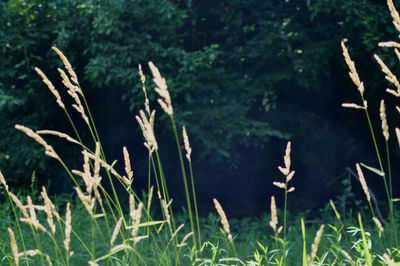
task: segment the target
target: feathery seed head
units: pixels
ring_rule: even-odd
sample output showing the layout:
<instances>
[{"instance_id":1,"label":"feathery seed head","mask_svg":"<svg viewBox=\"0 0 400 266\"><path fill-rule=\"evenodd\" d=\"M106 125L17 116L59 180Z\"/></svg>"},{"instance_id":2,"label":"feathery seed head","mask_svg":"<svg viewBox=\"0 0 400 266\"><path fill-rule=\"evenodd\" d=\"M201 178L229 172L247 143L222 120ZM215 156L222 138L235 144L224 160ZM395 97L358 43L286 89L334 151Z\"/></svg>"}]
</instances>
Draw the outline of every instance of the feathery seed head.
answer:
<instances>
[{"instance_id":1,"label":"feathery seed head","mask_svg":"<svg viewBox=\"0 0 400 266\"><path fill-rule=\"evenodd\" d=\"M323 234L324 228L325 225L321 225L320 229L317 232L313 243L311 248L312 250L310 256L308 258L308 263L314 262L313 261L316 256L320 242L321 239Z\"/></svg>"},{"instance_id":2,"label":"feathery seed head","mask_svg":"<svg viewBox=\"0 0 400 266\"><path fill-rule=\"evenodd\" d=\"M17 129L21 131L33 139L45 148L45 154L60 161L61 161L60 157L58 155L55 151L52 146L48 145L46 141L40 136L31 129L21 125L16 124L15 127Z\"/></svg>"},{"instance_id":3,"label":"feathery seed head","mask_svg":"<svg viewBox=\"0 0 400 266\"><path fill-rule=\"evenodd\" d=\"M389 131L387 121L385 107L384 100L381 100L380 107L380 116L382 123L382 130L385 140L388 141L389 137Z\"/></svg>"},{"instance_id":4,"label":"feathery seed head","mask_svg":"<svg viewBox=\"0 0 400 266\"><path fill-rule=\"evenodd\" d=\"M142 109L139 113L140 115L141 116L136 116L136 120L137 120L141 128L143 135L145 139L145 143L144 144L149 151L151 156L153 151L158 149L157 141L156 140L154 134L154 127L155 109L151 114L149 121Z\"/></svg>"},{"instance_id":5,"label":"feathery seed head","mask_svg":"<svg viewBox=\"0 0 400 266\"><path fill-rule=\"evenodd\" d=\"M59 106L63 109L65 109L65 106L62 101L58 91L56 90L54 86L51 82L47 77L39 68L35 67L35 71L41 76L42 80L47 86L53 95L56 97L56 101Z\"/></svg>"},{"instance_id":6,"label":"feathery seed head","mask_svg":"<svg viewBox=\"0 0 400 266\"><path fill-rule=\"evenodd\" d=\"M278 187L279 188L285 189L286 188L286 184L281 182L274 181L273 184L274 185Z\"/></svg>"},{"instance_id":7,"label":"feathery seed head","mask_svg":"<svg viewBox=\"0 0 400 266\"><path fill-rule=\"evenodd\" d=\"M185 126L182 127L182 132L183 136L184 144L186 152L186 158L189 160L187 161L191 161L191 155L192 149L191 149L188 137Z\"/></svg>"},{"instance_id":8,"label":"feathery seed head","mask_svg":"<svg viewBox=\"0 0 400 266\"><path fill-rule=\"evenodd\" d=\"M66 206L66 210L65 227L65 239L63 242L65 249L67 252L68 256L70 256L69 247L71 238L70 237L72 228L71 225L71 216L70 203L68 202Z\"/></svg>"},{"instance_id":9,"label":"feathery seed head","mask_svg":"<svg viewBox=\"0 0 400 266\"><path fill-rule=\"evenodd\" d=\"M53 46L52 49L58 54L67 70L71 77L71 79L75 84L79 86L79 85L78 81L77 76L74 70L73 70L71 65L67 58L65 56L57 47Z\"/></svg>"},{"instance_id":10,"label":"feathery seed head","mask_svg":"<svg viewBox=\"0 0 400 266\"><path fill-rule=\"evenodd\" d=\"M230 230L230 226L228 220L224 211L222 207L218 201L214 197L213 201L216 209L221 219L221 223L225 232L226 232L228 236L227 236L229 241L231 242L233 241L232 236Z\"/></svg>"},{"instance_id":11,"label":"feathery seed head","mask_svg":"<svg viewBox=\"0 0 400 266\"><path fill-rule=\"evenodd\" d=\"M8 228L8 232L10 237L10 239L12 250L13 255L15 264L18 266L19 264L19 258L18 247L16 242L14 233L11 228Z\"/></svg>"},{"instance_id":12,"label":"feathery seed head","mask_svg":"<svg viewBox=\"0 0 400 266\"><path fill-rule=\"evenodd\" d=\"M371 198L368 187L365 180L363 173L359 164L357 162L356 166L359 179L360 182L363 190L366 196L368 201L370 202L371 200Z\"/></svg>"},{"instance_id":13,"label":"feathery seed head","mask_svg":"<svg viewBox=\"0 0 400 266\"><path fill-rule=\"evenodd\" d=\"M354 63L351 59L347 49L344 43L344 41L342 41L341 44L343 52L343 55L345 59L345 61L350 71L349 70L349 75L353 82L357 87L361 95L362 96L363 96L364 90L364 86L359 77Z\"/></svg>"},{"instance_id":14,"label":"feathery seed head","mask_svg":"<svg viewBox=\"0 0 400 266\"><path fill-rule=\"evenodd\" d=\"M157 67L150 61L148 64L151 70L153 77L153 81L156 85L155 91L157 92L162 99L158 99L159 104L166 113L171 116L173 115L173 110L170 95L168 90L167 87L165 78L162 77Z\"/></svg>"},{"instance_id":15,"label":"feathery seed head","mask_svg":"<svg viewBox=\"0 0 400 266\"><path fill-rule=\"evenodd\" d=\"M127 181L129 182L125 183L129 186L131 185L133 177L133 171L131 170L131 166L130 157L127 149L124 145L123 150L125 166L125 171L128 177Z\"/></svg>"},{"instance_id":16,"label":"feathery seed head","mask_svg":"<svg viewBox=\"0 0 400 266\"><path fill-rule=\"evenodd\" d=\"M0 170L0 181L3 185L8 193L9 189L9 188L2 173L1 172Z\"/></svg>"},{"instance_id":17,"label":"feathery seed head","mask_svg":"<svg viewBox=\"0 0 400 266\"><path fill-rule=\"evenodd\" d=\"M120 217L114 229L112 236L110 240L110 245L111 247L114 243L120 231L121 225L122 225L123 217Z\"/></svg>"},{"instance_id":18,"label":"feathery seed head","mask_svg":"<svg viewBox=\"0 0 400 266\"><path fill-rule=\"evenodd\" d=\"M270 205L271 211L271 219L269 223L270 226L274 231L276 234L276 227L278 223L277 211L276 207L275 198L274 196L271 196L271 201Z\"/></svg>"}]
</instances>

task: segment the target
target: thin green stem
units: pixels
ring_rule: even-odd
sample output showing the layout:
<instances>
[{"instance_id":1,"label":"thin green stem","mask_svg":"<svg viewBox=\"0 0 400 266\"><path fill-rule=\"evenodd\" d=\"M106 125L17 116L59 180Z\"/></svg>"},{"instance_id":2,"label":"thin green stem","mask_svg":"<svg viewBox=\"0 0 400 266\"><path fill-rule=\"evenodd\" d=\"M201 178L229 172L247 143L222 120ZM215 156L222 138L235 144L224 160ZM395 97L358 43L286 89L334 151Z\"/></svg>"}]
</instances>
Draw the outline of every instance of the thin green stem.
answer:
<instances>
[{"instance_id":1,"label":"thin green stem","mask_svg":"<svg viewBox=\"0 0 400 266\"><path fill-rule=\"evenodd\" d=\"M184 164L183 159L180 142L179 139L176 126L175 121L172 115L170 115L172 125L176 141L179 157L184 185L186 198L189 216L190 222L191 230L193 233L193 243L195 247L196 252L197 250L197 246L195 233L193 219L192 215L191 202L189 192L186 175L186 172Z\"/></svg>"}]
</instances>

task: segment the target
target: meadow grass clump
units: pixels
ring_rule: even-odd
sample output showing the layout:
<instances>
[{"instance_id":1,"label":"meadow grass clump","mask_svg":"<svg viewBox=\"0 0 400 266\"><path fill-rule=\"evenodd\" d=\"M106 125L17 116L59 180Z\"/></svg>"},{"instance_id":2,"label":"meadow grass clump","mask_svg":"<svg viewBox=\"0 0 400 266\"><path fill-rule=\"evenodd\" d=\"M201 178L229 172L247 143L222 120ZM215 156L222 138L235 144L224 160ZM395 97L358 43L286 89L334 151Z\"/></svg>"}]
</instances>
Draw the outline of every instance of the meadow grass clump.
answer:
<instances>
[{"instance_id":1,"label":"meadow grass clump","mask_svg":"<svg viewBox=\"0 0 400 266\"><path fill-rule=\"evenodd\" d=\"M377 157L378 168L359 163L355 165L359 181L367 200L370 213L360 211L354 216L343 218L346 213L340 213L332 199L328 205L335 216L317 223L291 214L288 207L288 195L296 189L288 184L296 174L291 165L291 141L287 143L284 158L284 166L277 167L285 180L272 182L283 191L283 210L278 209L279 195L271 195L270 214L260 218L230 219L218 200L214 199L215 212L206 217L199 217L196 198L195 181L191 161L191 148L186 127L178 131L175 121L172 102L165 79L153 63L149 63L160 107L169 116L177 147L187 208L184 213L174 213L173 208L173 199L169 192L159 153L160 145L157 141L154 125L156 120L156 111L151 108L145 85L146 77L139 64L139 70L145 102L136 119L143 133L144 145L148 151L148 162L147 191L141 194L133 188L135 177L131 164L130 154L126 147L122 149L125 173L118 173L114 167L115 162L110 163L106 158L92 115L77 76L65 55L58 48L52 47L63 62L65 69L58 68L62 82L73 102L72 109L79 113L92 138L92 143L84 143L66 106L54 85L40 69L34 68L56 99L57 106L62 108L73 130L75 137L53 130L33 130L22 125L14 125L17 129L43 146L46 154L56 160L65 170L73 182L76 200L62 199L60 195L50 199L45 186L40 193L24 196L11 190L5 178L0 172L1 189L6 201L0 203L0 240L1 262L13 265L332 265L399 265L400 253L398 242L398 215L392 188L392 178L389 149L390 130L386 115L386 106L382 99L380 106L381 129L385 144L387 166L384 167L375 132L372 125L365 96L367 91L359 76L346 45L341 42L344 58L349 68L349 74L360 95L361 103L344 103L343 107L364 110L369 126ZM53 135L81 148L82 169L70 169L57 152L44 138L48 135ZM385 218L378 215L371 202L372 195L362 169L370 171L382 178L387 197L388 212ZM386 91L396 97L400 97L400 82L379 56L374 55L385 77L395 88ZM400 17L391 0L387 0L388 5L395 27L400 33ZM400 61L399 42L381 42L379 46L392 48ZM116 187L123 187L129 200L124 202ZM107 178L111 188L107 190L103 185L103 178ZM396 128L395 133L400 147L400 129ZM185 146L181 151L181 141ZM282 216L283 224L278 224Z\"/></svg>"}]
</instances>

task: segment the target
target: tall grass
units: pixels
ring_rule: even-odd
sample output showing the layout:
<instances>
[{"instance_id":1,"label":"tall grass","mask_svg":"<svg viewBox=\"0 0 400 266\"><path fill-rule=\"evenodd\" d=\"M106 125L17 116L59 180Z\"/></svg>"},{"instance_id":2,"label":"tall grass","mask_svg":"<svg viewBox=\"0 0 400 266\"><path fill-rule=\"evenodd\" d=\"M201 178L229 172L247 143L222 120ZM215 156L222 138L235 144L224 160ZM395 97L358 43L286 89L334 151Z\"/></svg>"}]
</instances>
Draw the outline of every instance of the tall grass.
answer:
<instances>
[{"instance_id":1,"label":"tall grass","mask_svg":"<svg viewBox=\"0 0 400 266\"><path fill-rule=\"evenodd\" d=\"M274 185L283 189L283 210L279 210L276 205L280 195L271 196L271 216L258 221L229 219L219 201L214 199L217 216L199 217L196 198L195 181L191 161L191 149L188 134L184 126L180 135L175 122L172 102L165 79L153 63L149 63L160 107L170 118L177 148L187 208L184 214L176 214L173 210L173 196L169 193L166 175L163 168L154 126L157 113L151 108L145 85L146 76L139 65L139 73L143 85L144 107L136 117L143 134L144 144L148 151L148 162L147 191L142 195L133 189L134 177L128 149L123 148L125 173L118 173L114 167L115 162L107 161L86 97L77 76L68 60L60 50L53 48L64 64L64 69L58 69L63 83L73 100L72 109L80 114L92 138L92 143L84 143L69 112L71 108L65 105L57 89L40 68L36 70L55 98L58 107L62 108L75 134L73 137L54 130L43 130L35 131L22 125L14 127L43 146L46 154L56 160L65 170L73 182L77 200L65 202L50 199L44 186L39 197L28 196L23 200L8 185L5 177L0 173L0 181L8 200L0 210L4 228L0 234L1 261L14 265L86 265L315 265L399 265L394 262L400 260L400 250L398 244L398 221L393 192L389 148L389 128L387 120L385 102L381 102L380 115L388 165L384 167L375 132L373 128L365 97L366 91L346 46L342 41L343 55L350 70L349 74L360 95L361 104L345 103L344 107L364 110L377 156L377 168L360 163L355 166L363 190L366 196L371 215L361 213L344 221L332 200L329 203L336 217L321 225L309 223L304 217L293 217L289 220L288 197L295 188L288 185L295 173L291 166L291 141L287 144L284 157L284 166L277 167L284 177L283 182L273 181ZM376 216L371 200L371 195L361 167L380 176L386 190L389 222L382 221ZM59 136L69 143L81 147L82 169L70 169L57 152L45 139L47 135ZM400 98L400 84L395 76L379 57L374 55L387 80L396 88L386 90L393 95ZM400 18L391 0L387 0L395 28L400 32ZM392 48L400 61L399 42L381 42L380 46ZM123 203L117 191L117 186L122 186L128 195L129 203ZM103 177L107 177L111 188L107 190L103 187ZM400 146L400 128L395 128L397 140ZM283 224L279 226L279 217L283 217ZM270 230L266 228L269 219ZM185 147L181 151L182 141Z\"/></svg>"}]
</instances>

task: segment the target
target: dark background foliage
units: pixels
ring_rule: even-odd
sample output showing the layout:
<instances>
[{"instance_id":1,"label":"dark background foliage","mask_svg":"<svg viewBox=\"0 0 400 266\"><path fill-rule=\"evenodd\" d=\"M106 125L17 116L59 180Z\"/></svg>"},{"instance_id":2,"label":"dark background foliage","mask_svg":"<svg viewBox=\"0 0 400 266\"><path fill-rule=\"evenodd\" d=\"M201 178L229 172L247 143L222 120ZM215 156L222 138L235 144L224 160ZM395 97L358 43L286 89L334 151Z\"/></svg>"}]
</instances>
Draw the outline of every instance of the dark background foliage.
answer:
<instances>
[{"instance_id":1,"label":"dark background foliage","mask_svg":"<svg viewBox=\"0 0 400 266\"><path fill-rule=\"evenodd\" d=\"M55 69L61 64L50 48L54 44L65 53L75 68L87 96L109 160L118 159L117 167L122 167L122 146L126 145L134 158L135 184L139 190L146 182L147 155L134 116L142 108L144 98L137 69L140 63L148 75L147 61L153 61L167 79L178 125L186 125L193 146L194 166L201 206L210 206L211 197L219 197L227 207L240 213L253 214L267 207L266 199L273 192L272 181L280 178L276 166L281 164L287 140L292 139L296 189L291 206L314 208L319 207L344 189L341 182L346 172L345 167L354 167L354 163L362 161L373 166L377 165L363 114L353 110L342 110L341 102L359 102L358 94L347 75L347 69L341 54L340 41L346 38L352 56L366 85L366 94L377 129L381 129L377 108L382 96L393 107L393 98L383 94L387 84L372 57L372 53L380 53L391 68L395 66L395 57L377 46L378 41L393 40L396 36L384 1L312 0L270 0L193 1L187 0L116 0L112 1L78 0L7 0L0 3L0 169L14 186L29 187L32 174L36 174L38 184L49 184L53 192L70 192L68 179L61 168L44 155L41 147L14 129L16 122L37 129L54 129L72 134L61 111L34 71L35 66L41 68L65 95ZM176 149L167 117L158 107L149 74L146 83L153 108L157 109L156 133L160 144L161 156L167 170L167 178L179 203L183 189L177 165ZM81 160L77 151L51 137L51 142L64 157L71 168L80 168ZM389 124L396 125L393 109L389 109ZM90 139L82 124L80 133ZM376 182L378 193L381 184Z\"/></svg>"}]
</instances>

